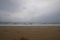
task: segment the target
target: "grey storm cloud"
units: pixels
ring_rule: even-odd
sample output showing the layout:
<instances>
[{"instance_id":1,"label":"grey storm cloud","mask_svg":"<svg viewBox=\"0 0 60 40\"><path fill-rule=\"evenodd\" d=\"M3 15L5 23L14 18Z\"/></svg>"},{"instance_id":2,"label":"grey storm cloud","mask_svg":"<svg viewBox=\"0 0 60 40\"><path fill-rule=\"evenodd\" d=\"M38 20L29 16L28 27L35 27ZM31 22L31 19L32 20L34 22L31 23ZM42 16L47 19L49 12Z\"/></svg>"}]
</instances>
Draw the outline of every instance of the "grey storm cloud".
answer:
<instances>
[{"instance_id":1,"label":"grey storm cloud","mask_svg":"<svg viewBox=\"0 0 60 40\"><path fill-rule=\"evenodd\" d=\"M59 5L60 1L59 3L60 0L0 0L0 21L3 22L38 22L45 23L43 22L48 23L60 23L60 17L59 19L60 15L60 11L59 7L60 9Z\"/></svg>"}]
</instances>

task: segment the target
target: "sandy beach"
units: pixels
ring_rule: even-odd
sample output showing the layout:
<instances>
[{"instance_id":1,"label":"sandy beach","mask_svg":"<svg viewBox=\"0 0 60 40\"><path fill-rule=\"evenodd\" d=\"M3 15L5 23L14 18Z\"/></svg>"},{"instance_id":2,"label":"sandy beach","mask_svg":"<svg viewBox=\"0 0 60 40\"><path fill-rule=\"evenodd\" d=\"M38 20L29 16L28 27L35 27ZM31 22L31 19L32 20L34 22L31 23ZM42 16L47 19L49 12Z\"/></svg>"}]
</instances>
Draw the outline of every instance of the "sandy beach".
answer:
<instances>
[{"instance_id":1,"label":"sandy beach","mask_svg":"<svg viewBox=\"0 0 60 40\"><path fill-rule=\"evenodd\" d=\"M21 40L21 38L25 38L22 40L60 40L60 26L0 26L0 40Z\"/></svg>"}]
</instances>

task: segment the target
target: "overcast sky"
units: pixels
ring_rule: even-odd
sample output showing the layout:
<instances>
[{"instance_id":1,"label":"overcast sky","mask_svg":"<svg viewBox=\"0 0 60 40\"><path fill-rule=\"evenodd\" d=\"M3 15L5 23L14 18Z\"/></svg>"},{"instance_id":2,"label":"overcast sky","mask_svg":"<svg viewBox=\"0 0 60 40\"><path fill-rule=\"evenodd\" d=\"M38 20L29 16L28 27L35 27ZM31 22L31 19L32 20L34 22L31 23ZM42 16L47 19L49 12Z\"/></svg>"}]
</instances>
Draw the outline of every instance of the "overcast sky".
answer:
<instances>
[{"instance_id":1,"label":"overcast sky","mask_svg":"<svg viewBox=\"0 0 60 40\"><path fill-rule=\"evenodd\" d=\"M47 23L60 23L60 10L59 3L60 5L60 0L0 0L0 22L34 22Z\"/></svg>"}]
</instances>

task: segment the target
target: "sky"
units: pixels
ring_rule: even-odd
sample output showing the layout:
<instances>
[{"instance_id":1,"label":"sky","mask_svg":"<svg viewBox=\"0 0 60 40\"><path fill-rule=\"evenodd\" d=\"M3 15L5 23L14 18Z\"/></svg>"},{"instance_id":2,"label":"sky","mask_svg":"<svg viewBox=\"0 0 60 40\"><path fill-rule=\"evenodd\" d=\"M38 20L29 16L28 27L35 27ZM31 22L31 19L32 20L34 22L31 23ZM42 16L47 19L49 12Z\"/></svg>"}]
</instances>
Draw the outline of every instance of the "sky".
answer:
<instances>
[{"instance_id":1,"label":"sky","mask_svg":"<svg viewBox=\"0 0 60 40\"><path fill-rule=\"evenodd\" d=\"M59 3L60 5L60 0L0 0L0 22L30 22L43 23L60 23L60 7Z\"/></svg>"}]
</instances>

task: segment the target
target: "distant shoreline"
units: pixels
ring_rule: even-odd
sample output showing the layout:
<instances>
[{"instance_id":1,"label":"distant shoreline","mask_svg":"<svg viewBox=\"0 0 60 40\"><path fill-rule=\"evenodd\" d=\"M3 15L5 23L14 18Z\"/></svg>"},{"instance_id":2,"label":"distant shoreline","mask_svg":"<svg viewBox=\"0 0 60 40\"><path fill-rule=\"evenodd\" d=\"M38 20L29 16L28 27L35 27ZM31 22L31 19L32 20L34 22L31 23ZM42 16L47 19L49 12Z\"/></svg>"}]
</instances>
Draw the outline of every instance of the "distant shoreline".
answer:
<instances>
[{"instance_id":1,"label":"distant shoreline","mask_svg":"<svg viewBox=\"0 0 60 40\"><path fill-rule=\"evenodd\" d=\"M0 26L60 26L60 24L0 24Z\"/></svg>"}]
</instances>

